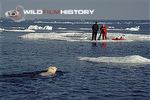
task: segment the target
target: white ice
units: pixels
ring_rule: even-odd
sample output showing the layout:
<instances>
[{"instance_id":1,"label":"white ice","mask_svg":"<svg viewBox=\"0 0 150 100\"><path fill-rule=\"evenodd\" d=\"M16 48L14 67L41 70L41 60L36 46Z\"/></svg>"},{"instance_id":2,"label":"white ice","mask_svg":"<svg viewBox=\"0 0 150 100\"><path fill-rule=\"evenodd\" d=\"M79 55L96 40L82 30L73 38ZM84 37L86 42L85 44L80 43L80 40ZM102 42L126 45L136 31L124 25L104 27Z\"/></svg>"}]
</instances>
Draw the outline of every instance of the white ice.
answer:
<instances>
[{"instance_id":1,"label":"white ice","mask_svg":"<svg viewBox=\"0 0 150 100\"><path fill-rule=\"evenodd\" d=\"M131 56L117 57L78 57L78 59L82 61L86 61L98 63L118 63L133 64L150 64L150 59L137 55L131 55Z\"/></svg>"},{"instance_id":2,"label":"white ice","mask_svg":"<svg viewBox=\"0 0 150 100\"><path fill-rule=\"evenodd\" d=\"M66 28L60 27L57 29L64 30L68 28Z\"/></svg>"},{"instance_id":3,"label":"white ice","mask_svg":"<svg viewBox=\"0 0 150 100\"><path fill-rule=\"evenodd\" d=\"M4 31L5 29L4 28L0 28L0 32Z\"/></svg>"},{"instance_id":4,"label":"white ice","mask_svg":"<svg viewBox=\"0 0 150 100\"><path fill-rule=\"evenodd\" d=\"M7 32L36 32L33 30L27 29L21 30L23 29L9 29L11 30L0 28L0 32L4 32L2 31Z\"/></svg>"},{"instance_id":5,"label":"white ice","mask_svg":"<svg viewBox=\"0 0 150 100\"><path fill-rule=\"evenodd\" d=\"M54 33L31 33L20 36L21 38L30 39L42 39L57 40L72 41L88 42L125 42L140 41L150 41L150 35L136 34L131 34L115 33L108 33L108 39L106 40L101 40L91 41L91 33L77 33L79 32L75 33L77 32L71 33L58 33L52 32ZM125 40L113 40L111 39L117 37L121 37L121 36L127 39Z\"/></svg>"},{"instance_id":6,"label":"white ice","mask_svg":"<svg viewBox=\"0 0 150 100\"><path fill-rule=\"evenodd\" d=\"M124 30L135 31L139 31L140 27L141 26L137 26L135 27L127 28Z\"/></svg>"},{"instance_id":7,"label":"white ice","mask_svg":"<svg viewBox=\"0 0 150 100\"><path fill-rule=\"evenodd\" d=\"M36 25L31 25L26 29L33 30L52 30L52 26L47 26L49 25L44 26L44 27Z\"/></svg>"}]
</instances>

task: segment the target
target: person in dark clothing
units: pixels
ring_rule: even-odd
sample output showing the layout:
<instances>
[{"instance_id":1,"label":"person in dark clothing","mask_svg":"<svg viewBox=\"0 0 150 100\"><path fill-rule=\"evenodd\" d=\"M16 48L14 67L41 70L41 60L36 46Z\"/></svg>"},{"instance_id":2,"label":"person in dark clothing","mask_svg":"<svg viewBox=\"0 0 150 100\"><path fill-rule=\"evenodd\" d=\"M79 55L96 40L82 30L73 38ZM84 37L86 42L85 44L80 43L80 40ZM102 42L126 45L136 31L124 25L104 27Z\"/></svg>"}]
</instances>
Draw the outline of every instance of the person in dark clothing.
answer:
<instances>
[{"instance_id":1,"label":"person in dark clothing","mask_svg":"<svg viewBox=\"0 0 150 100\"><path fill-rule=\"evenodd\" d=\"M97 20L94 25L93 23L92 30L92 40L96 40L97 34L99 27L97 23Z\"/></svg>"}]
</instances>

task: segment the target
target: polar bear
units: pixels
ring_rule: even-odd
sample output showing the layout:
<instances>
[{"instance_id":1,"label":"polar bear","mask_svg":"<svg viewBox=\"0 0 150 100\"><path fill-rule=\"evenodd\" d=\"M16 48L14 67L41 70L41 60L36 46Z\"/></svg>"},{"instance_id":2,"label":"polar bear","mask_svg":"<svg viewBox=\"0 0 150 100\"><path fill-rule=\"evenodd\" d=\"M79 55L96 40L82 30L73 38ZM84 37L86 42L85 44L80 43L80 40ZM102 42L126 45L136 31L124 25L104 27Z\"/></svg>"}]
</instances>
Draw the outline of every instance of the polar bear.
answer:
<instances>
[{"instance_id":1,"label":"polar bear","mask_svg":"<svg viewBox=\"0 0 150 100\"><path fill-rule=\"evenodd\" d=\"M43 72L39 74L42 76L52 76L56 74L57 69L58 68L54 66L50 66L47 71L48 72Z\"/></svg>"}]
</instances>

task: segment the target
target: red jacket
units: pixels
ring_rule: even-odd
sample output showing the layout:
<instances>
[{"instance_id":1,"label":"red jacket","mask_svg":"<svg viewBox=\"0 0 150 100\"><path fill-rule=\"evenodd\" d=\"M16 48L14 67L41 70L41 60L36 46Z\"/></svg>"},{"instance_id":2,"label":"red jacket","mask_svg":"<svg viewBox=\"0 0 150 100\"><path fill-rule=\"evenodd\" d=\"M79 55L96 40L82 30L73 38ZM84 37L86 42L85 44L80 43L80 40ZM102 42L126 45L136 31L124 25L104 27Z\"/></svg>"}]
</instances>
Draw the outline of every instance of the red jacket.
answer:
<instances>
[{"instance_id":1,"label":"red jacket","mask_svg":"<svg viewBox=\"0 0 150 100\"><path fill-rule=\"evenodd\" d=\"M105 25L100 28L102 34L103 33L107 33L107 27Z\"/></svg>"},{"instance_id":2,"label":"red jacket","mask_svg":"<svg viewBox=\"0 0 150 100\"><path fill-rule=\"evenodd\" d=\"M104 29L104 33L107 33L107 27L105 25L103 31Z\"/></svg>"}]
</instances>

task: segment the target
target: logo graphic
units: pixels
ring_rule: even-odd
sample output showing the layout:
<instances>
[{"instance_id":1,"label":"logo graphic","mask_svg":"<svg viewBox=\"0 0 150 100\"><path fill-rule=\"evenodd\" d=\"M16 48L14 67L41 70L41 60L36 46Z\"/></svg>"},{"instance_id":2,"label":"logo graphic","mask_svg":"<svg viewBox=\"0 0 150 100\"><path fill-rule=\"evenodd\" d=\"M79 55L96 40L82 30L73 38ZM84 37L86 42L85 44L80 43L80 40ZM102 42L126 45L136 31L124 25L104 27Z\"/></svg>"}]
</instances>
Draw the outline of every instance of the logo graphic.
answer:
<instances>
[{"instance_id":1,"label":"logo graphic","mask_svg":"<svg viewBox=\"0 0 150 100\"><path fill-rule=\"evenodd\" d=\"M6 11L5 15L6 17L11 19L15 21L16 22L20 22L26 20L24 19L25 15L93 15L95 11L94 9L62 9L64 10L60 9L35 9L37 10L31 9L24 9L23 6L20 5L16 7L16 9L8 11Z\"/></svg>"},{"instance_id":2,"label":"logo graphic","mask_svg":"<svg viewBox=\"0 0 150 100\"><path fill-rule=\"evenodd\" d=\"M6 12L5 15L6 17L11 19L15 21L16 22L20 22L25 20L24 17L25 17L24 12L24 8L20 5L18 6L17 6L15 10L11 10Z\"/></svg>"}]
</instances>

